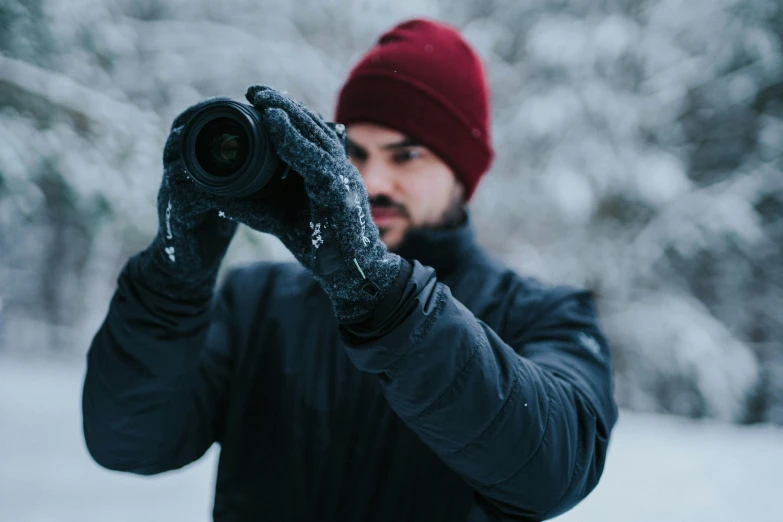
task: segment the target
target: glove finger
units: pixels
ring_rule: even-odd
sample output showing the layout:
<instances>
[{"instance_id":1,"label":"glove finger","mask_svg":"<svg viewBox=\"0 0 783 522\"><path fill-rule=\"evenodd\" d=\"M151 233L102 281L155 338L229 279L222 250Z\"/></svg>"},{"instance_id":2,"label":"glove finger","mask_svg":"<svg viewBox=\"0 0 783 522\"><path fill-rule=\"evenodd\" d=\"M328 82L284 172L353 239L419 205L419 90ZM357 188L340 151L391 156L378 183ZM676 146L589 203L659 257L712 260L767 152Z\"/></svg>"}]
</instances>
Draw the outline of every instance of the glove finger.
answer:
<instances>
[{"instance_id":1,"label":"glove finger","mask_svg":"<svg viewBox=\"0 0 783 522\"><path fill-rule=\"evenodd\" d=\"M342 147L335 132L317 115L313 113L305 106L273 90L264 90L256 96L256 106L266 109L271 108L283 109L289 116L289 118L298 131L334 157Z\"/></svg>"},{"instance_id":2,"label":"glove finger","mask_svg":"<svg viewBox=\"0 0 783 522\"><path fill-rule=\"evenodd\" d=\"M180 148L183 126L178 126L171 131L166 141L163 151L163 163L165 167L178 161L181 156L181 146Z\"/></svg>"},{"instance_id":3,"label":"glove finger","mask_svg":"<svg viewBox=\"0 0 783 522\"><path fill-rule=\"evenodd\" d=\"M173 208L172 218L178 221L185 217L196 216L214 208L217 203L216 196L202 190L187 176L182 160L178 159L165 166L161 188L158 197L164 199L158 204L167 206L170 201Z\"/></svg>"},{"instance_id":4,"label":"glove finger","mask_svg":"<svg viewBox=\"0 0 783 522\"><path fill-rule=\"evenodd\" d=\"M268 86L262 85L255 84L257 85L251 85L247 90L245 94L245 99L252 105L256 104L254 102L256 94L263 90L272 89Z\"/></svg>"},{"instance_id":5,"label":"glove finger","mask_svg":"<svg viewBox=\"0 0 783 522\"><path fill-rule=\"evenodd\" d=\"M176 187L165 192L159 197L158 206L159 215L168 229L184 231L193 229L205 216L209 212L215 208L215 203L209 196L201 197L203 192L196 189L192 190L188 187Z\"/></svg>"},{"instance_id":6,"label":"glove finger","mask_svg":"<svg viewBox=\"0 0 783 522\"><path fill-rule=\"evenodd\" d=\"M283 93L269 86L261 85L254 85L249 87L246 96L250 104L275 107L288 111L294 107L298 108L309 117L311 118L314 123L327 133L331 133L334 131L327 125L325 120L321 114L311 109L302 103Z\"/></svg>"},{"instance_id":7,"label":"glove finger","mask_svg":"<svg viewBox=\"0 0 783 522\"><path fill-rule=\"evenodd\" d=\"M182 159L178 157L174 160L164 164L164 179L168 185L169 189L178 193L204 192L198 188L190 177L185 167Z\"/></svg>"},{"instance_id":8,"label":"glove finger","mask_svg":"<svg viewBox=\"0 0 783 522\"><path fill-rule=\"evenodd\" d=\"M323 185L324 180L335 178L331 173L331 167L334 163L334 159L325 151L314 144L302 135L292 123L287 113L281 109L271 108L264 112L264 123L271 135L273 144L280 158L302 176L308 188Z\"/></svg>"},{"instance_id":9,"label":"glove finger","mask_svg":"<svg viewBox=\"0 0 783 522\"><path fill-rule=\"evenodd\" d=\"M329 127L321 116L304 105L270 88L264 88L255 92L253 105L264 109L271 108L283 109L288 114L293 124L300 132L333 156L339 156L339 152L343 149L342 145L334 130Z\"/></svg>"}]
</instances>

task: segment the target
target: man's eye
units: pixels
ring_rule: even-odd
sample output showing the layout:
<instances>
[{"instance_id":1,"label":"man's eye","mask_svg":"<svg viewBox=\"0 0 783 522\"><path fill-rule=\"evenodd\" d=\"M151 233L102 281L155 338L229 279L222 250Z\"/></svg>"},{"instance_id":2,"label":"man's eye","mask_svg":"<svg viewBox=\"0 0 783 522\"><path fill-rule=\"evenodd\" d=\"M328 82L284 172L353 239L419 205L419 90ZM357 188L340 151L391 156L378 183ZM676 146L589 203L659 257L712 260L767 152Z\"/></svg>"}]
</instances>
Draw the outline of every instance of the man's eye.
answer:
<instances>
[{"instance_id":1,"label":"man's eye","mask_svg":"<svg viewBox=\"0 0 783 522\"><path fill-rule=\"evenodd\" d=\"M393 157L395 163L404 163L412 160L418 157L419 155L418 151L410 149L412 150L402 150L395 153Z\"/></svg>"},{"instance_id":2,"label":"man's eye","mask_svg":"<svg viewBox=\"0 0 783 522\"><path fill-rule=\"evenodd\" d=\"M361 160L365 159L365 158L361 151L356 148L357 147L351 146L350 144L346 146L346 153L348 157L357 160Z\"/></svg>"}]
</instances>

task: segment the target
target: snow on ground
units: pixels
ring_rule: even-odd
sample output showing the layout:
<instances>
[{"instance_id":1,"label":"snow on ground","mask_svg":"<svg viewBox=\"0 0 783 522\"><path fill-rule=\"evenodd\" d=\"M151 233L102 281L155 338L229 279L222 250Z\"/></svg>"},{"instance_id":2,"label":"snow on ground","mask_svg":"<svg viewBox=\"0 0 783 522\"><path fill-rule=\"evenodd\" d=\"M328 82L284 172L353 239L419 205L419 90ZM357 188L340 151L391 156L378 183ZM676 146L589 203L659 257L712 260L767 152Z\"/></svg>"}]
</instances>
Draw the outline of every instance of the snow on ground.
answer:
<instances>
[{"instance_id":1,"label":"snow on ground","mask_svg":"<svg viewBox=\"0 0 783 522\"><path fill-rule=\"evenodd\" d=\"M155 477L140 477L103 470L88 457L81 435L80 393L84 367L0 357L0 522L139 522L183 520L201 522L210 520L214 467L217 454L214 448L202 460L184 469ZM750 521L783 521L783 479L783 428L770 426L739 427L710 422L698 422L670 417L624 412L614 433L604 476L597 489L579 506L559 519L564 522L597 521L607 522Z\"/></svg>"}]
</instances>

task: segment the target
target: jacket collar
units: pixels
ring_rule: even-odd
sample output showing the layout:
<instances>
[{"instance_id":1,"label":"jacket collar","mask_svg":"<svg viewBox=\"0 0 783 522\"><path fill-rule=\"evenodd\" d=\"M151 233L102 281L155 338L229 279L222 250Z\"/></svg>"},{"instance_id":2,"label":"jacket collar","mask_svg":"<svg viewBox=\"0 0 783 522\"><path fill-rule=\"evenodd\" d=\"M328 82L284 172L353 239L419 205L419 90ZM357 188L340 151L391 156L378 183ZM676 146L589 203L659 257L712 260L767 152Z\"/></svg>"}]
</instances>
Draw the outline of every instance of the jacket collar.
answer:
<instances>
[{"instance_id":1,"label":"jacket collar","mask_svg":"<svg viewBox=\"0 0 783 522\"><path fill-rule=\"evenodd\" d=\"M476 241L470 210L465 209L462 220L455 225L439 228L418 228L409 230L400 245L393 251L409 261L417 260L423 265L434 268L438 277L442 278L446 277L457 269L468 265L481 254L481 250Z\"/></svg>"}]
</instances>

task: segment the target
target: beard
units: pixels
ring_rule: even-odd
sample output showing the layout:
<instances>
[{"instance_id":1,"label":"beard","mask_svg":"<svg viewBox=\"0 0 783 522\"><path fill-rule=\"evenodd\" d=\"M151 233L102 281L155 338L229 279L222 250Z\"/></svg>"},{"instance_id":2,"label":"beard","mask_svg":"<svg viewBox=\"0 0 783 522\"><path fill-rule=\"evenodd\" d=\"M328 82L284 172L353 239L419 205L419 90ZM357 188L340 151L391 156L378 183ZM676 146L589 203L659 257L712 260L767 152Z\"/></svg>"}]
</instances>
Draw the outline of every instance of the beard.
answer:
<instances>
[{"instance_id":1,"label":"beard","mask_svg":"<svg viewBox=\"0 0 783 522\"><path fill-rule=\"evenodd\" d=\"M413 232L443 230L457 228L464 224L467 217L466 206L464 199L464 187L460 184L456 184L451 194L448 205L436 222L424 224L411 224L404 230L400 238L388 237L389 232L394 236L394 227L378 227L380 238L387 246L390 251L395 252L405 241L406 236ZM404 205L393 201L387 196L382 194L369 199L371 207L382 208L394 208L410 222L410 215ZM393 240L393 244L389 245L389 240Z\"/></svg>"},{"instance_id":2,"label":"beard","mask_svg":"<svg viewBox=\"0 0 783 522\"><path fill-rule=\"evenodd\" d=\"M389 238L386 234L392 230L387 227L379 228L381 240L385 242L390 252L399 253L409 236L418 232L428 232L458 228L464 224L467 218L466 205L460 200L456 200L451 203L437 222L433 224L417 225L410 225L403 233L401 238L391 245L388 242Z\"/></svg>"},{"instance_id":3,"label":"beard","mask_svg":"<svg viewBox=\"0 0 783 522\"><path fill-rule=\"evenodd\" d=\"M440 230L456 228L460 226L464 223L467 216L466 211L466 206L459 193L456 197L453 198L439 220L435 223L422 225L411 225L410 230Z\"/></svg>"}]
</instances>

